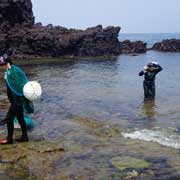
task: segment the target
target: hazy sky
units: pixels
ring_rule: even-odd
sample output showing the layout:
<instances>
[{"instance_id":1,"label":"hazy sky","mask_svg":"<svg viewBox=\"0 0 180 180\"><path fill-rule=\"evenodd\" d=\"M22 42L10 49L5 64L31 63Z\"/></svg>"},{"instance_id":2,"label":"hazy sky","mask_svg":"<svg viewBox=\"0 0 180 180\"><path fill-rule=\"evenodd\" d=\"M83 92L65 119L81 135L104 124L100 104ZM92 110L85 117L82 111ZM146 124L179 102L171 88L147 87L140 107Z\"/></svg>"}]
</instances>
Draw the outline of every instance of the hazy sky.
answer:
<instances>
[{"instance_id":1,"label":"hazy sky","mask_svg":"<svg viewBox=\"0 0 180 180\"><path fill-rule=\"evenodd\" d=\"M141 32L149 33L154 32L169 32L171 33L176 32L180 32L180 0L32 0L33 4L34 13L36 18L36 22L41 22L45 25L48 24L59 25L70 28L80 28L82 29L100 24L106 26L110 25L121 26L122 28L122 32L140 33Z\"/></svg>"}]
</instances>

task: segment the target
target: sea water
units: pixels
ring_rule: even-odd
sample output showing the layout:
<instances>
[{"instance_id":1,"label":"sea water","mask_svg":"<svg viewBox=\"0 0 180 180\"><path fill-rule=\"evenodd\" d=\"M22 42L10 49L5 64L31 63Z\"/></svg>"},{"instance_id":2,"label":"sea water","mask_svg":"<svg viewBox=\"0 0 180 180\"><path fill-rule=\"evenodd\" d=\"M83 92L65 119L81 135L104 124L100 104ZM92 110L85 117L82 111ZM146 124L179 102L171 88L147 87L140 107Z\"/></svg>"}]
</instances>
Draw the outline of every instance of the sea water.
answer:
<instances>
[{"instance_id":1,"label":"sea water","mask_svg":"<svg viewBox=\"0 0 180 180\"><path fill-rule=\"evenodd\" d=\"M162 40L175 38L176 39L180 39L180 33L120 33L119 36L119 40L121 41L128 40L126 39L133 41L139 41L139 40L147 43L147 47L150 48L157 42L161 42Z\"/></svg>"},{"instance_id":2,"label":"sea water","mask_svg":"<svg viewBox=\"0 0 180 180\"><path fill-rule=\"evenodd\" d=\"M52 61L52 59L40 60L39 62L33 61L25 61L19 65L27 72L30 80L36 80L41 83L43 90L43 95L40 101L35 102L36 112L33 117L38 122L32 133L38 134L42 134L46 137L51 138L55 138L65 131L68 131L68 119L75 116L89 118L99 121L105 121L109 123L116 124L124 129L125 137L140 139L147 141L154 141L162 144L164 139L168 139L162 145L170 146L174 148L180 147L180 135L179 131L180 127L180 97L179 93L180 85L180 76L179 72L180 66L180 53L168 53L152 51L136 56L126 55L120 55L119 57L102 59L98 58L94 59L90 58L85 60L62 60L58 59ZM156 101L144 102L143 93L143 77L139 77L138 74L149 61L157 61L163 67L163 71L158 74L156 80ZM3 84L1 83L0 105L1 109L1 118L5 113L6 95L4 92ZM132 35L127 37L132 37L137 38ZM144 39L144 36L138 39Z\"/></svg>"}]
</instances>

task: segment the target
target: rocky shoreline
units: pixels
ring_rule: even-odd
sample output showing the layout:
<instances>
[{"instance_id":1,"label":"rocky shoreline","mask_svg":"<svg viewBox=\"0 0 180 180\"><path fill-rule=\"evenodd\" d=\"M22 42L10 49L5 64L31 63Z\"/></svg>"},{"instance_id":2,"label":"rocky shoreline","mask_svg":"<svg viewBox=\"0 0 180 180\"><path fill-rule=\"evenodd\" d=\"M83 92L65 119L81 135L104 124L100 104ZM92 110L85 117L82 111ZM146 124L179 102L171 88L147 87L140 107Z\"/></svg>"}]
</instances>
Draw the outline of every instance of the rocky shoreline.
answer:
<instances>
[{"instance_id":1,"label":"rocky shoreline","mask_svg":"<svg viewBox=\"0 0 180 180\"><path fill-rule=\"evenodd\" d=\"M108 56L115 56L119 55L123 53L142 53L146 52L146 43L140 42L133 42L127 41L121 42L118 40L119 34L121 28L111 26L104 28L100 25L84 30L69 29L59 26L55 26L51 25L44 26L40 23L35 23L35 18L33 14L32 5L31 0L4 0L0 2L0 54L4 53L8 48L12 48L16 49L16 57L21 59L28 58L53 57L60 57L65 56L72 57L85 57Z\"/></svg>"},{"instance_id":2,"label":"rocky shoreline","mask_svg":"<svg viewBox=\"0 0 180 180\"><path fill-rule=\"evenodd\" d=\"M33 14L32 5L31 0L2 0L0 3L0 54L4 53L8 48L12 48L16 49L16 53L15 57L20 59L50 57L60 57L64 56L72 58L77 57L86 57L109 56L117 56L123 54L129 54L144 53L148 50L147 43L140 41L130 42L132 41L127 40L120 42L118 38L121 28L117 27L111 26L104 28L100 25L85 30L69 29L60 26L56 26L50 25L44 26L40 23L35 23L35 18ZM180 40L177 40L166 40L156 44L150 49L161 51L180 52Z\"/></svg>"},{"instance_id":3,"label":"rocky shoreline","mask_svg":"<svg viewBox=\"0 0 180 180\"><path fill-rule=\"evenodd\" d=\"M118 180L170 180L174 179L178 180L180 177L180 159L178 158L179 150L168 148L152 142L147 142L138 140L126 139L121 135L123 131L119 126L105 123L104 121L100 122L94 120L81 117L72 117L72 119L67 119L70 130L64 132L61 137L49 141L43 137L31 134L31 142L4 146L0 147L1 154L0 161L0 175L1 179L8 179L49 180ZM15 131L15 135L18 135L18 131ZM5 134L0 134L1 136L5 136Z\"/></svg>"}]
</instances>

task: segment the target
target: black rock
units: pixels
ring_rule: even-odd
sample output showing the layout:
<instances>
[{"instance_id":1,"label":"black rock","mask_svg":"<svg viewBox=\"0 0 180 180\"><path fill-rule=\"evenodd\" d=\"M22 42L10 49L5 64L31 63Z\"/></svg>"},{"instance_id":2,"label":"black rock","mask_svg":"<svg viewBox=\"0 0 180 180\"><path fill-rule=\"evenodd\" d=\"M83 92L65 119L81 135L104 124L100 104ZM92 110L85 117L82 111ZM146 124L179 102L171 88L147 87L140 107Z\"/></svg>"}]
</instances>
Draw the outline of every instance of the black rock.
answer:
<instances>
[{"instance_id":1,"label":"black rock","mask_svg":"<svg viewBox=\"0 0 180 180\"><path fill-rule=\"evenodd\" d=\"M47 57L71 56L69 57L79 56L83 57L90 56L116 56L122 53L141 53L146 52L146 44L140 41L132 42L129 41L119 42L118 38L119 34L121 28L111 26L104 28L101 25L83 30L68 29L60 26L54 26L51 24L44 26L40 23L34 24L34 18L32 8L32 4L31 0L0 0L0 52L1 54L9 48L16 48L16 57L20 58L43 57Z\"/></svg>"},{"instance_id":2,"label":"black rock","mask_svg":"<svg viewBox=\"0 0 180 180\"><path fill-rule=\"evenodd\" d=\"M132 42L128 40L124 40L126 41L121 42L121 47L122 51L121 52L126 54L133 53L131 54L136 53L145 53L147 50L147 44L141 41L136 41Z\"/></svg>"},{"instance_id":3,"label":"black rock","mask_svg":"<svg viewBox=\"0 0 180 180\"><path fill-rule=\"evenodd\" d=\"M169 40L164 40L161 42L155 43L152 48L152 49L157 51L172 52L180 52L180 39L167 39Z\"/></svg>"}]
</instances>

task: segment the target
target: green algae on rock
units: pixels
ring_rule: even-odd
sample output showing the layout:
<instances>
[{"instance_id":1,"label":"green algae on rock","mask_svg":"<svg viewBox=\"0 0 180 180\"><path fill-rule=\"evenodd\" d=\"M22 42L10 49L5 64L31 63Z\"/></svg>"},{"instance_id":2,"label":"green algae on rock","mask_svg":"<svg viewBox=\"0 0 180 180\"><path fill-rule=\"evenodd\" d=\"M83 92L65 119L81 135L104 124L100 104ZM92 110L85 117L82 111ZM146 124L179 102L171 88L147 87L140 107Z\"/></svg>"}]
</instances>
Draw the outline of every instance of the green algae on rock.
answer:
<instances>
[{"instance_id":1,"label":"green algae on rock","mask_svg":"<svg viewBox=\"0 0 180 180\"><path fill-rule=\"evenodd\" d=\"M66 150L60 145L58 144L60 143L53 142L55 143L46 141L41 141L39 142L31 142L27 143L24 147L32 151L34 151L38 153L42 153L55 152L60 151L62 152Z\"/></svg>"},{"instance_id":2,"label":"green algae on rock","mask_svg":"<svg viewBox=\"0 0 180 180\"><path fill-rule=\"evenodd\" d=\"M86 126L89 130L90 134L97 135L95 136L106 138L112 138L118 136L122 135L121 134L120 132L120 128L118 128L112 125L106 124L108 123L99 122L95 120L86 118L76 117L73 119L76 123L77 122L82 125Z\"/></svg>"},{"instance_id":3,"label":"green algae on rock","mask_svg":"<svg viewBox=\"0 0 180 180\"><path fill-rule=\"evenodd\" d=\"M23 166L12 163L0 163L0 170L1 178L5 180L11 180L9 179L18 180L31 180L35 179L35 178L29 170L28 168L23 167Z\"/></svg>"},{"instance_id":4,"label":"green algae on rock","mask_svg":"<svg viewBox=\"0 0 180 180\"><path fill-rule=\"evenodd\" d=\"M113 174L112 177L114 179L128 179L135 178L141 175L135 170L131 171L118 173Z\"/></svg>"},{"instance_id":5,"label":"green algae on rock","mask_svg":"<svg viewBox=\"0 0 180 180\"><path fill-rule=\"evenodd\" d=\"M113 166L122 171L128 169L142 169L147 168L151 166L151 163L148 162L142 159L138 159L133 157L128 156L125 156L121 157L115 157L111 159L111 162Z\"/></svg>"},{"instance_id":6,"label":"green algae on rock","mask_svg":"<svg viewBox=\"0 0 180 180\"><path fill-rule=\"evenodd\" d=\"M2 150L1 149L0 161L3 163L15 163L21 159L26 157L27 155L27 151L24 150L16 147L11 148L9 145L9 148Z\"/></svg>"}]
</instances>

